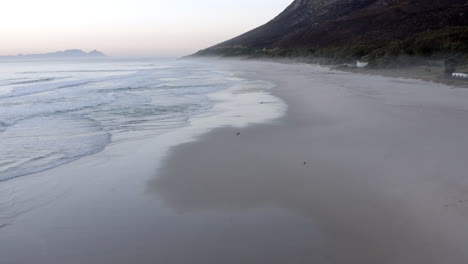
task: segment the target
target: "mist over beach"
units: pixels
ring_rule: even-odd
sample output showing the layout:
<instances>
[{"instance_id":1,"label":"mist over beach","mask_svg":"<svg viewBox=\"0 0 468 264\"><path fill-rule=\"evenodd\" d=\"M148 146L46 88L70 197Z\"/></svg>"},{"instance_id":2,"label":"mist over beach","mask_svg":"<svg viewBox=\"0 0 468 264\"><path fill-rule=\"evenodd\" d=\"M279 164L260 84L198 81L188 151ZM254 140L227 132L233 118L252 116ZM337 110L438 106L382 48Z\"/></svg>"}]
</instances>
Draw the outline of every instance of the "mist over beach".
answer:
<instances>
[{"instance_id":1,"label":"mist over beach","mask_svg":"<svg viewBox=\"0 0 468 264\"><path fill-rule=\"evenodd\" d=\"M464 1L452 0L442 3L425 0L338 0L240 1L236 3L205 0L183 3L159 1L81 2L72 13L64 2L47 0L42 3L24 0L6 5L7 15L0 19L9 22L5 35L8 39L0 49L0 264L105 264L109 263L214 264L274 264L467 263L468 238L468 91L467 6ZM36 10L22 12L24 4Z\"/></svg>"}]
</instances>

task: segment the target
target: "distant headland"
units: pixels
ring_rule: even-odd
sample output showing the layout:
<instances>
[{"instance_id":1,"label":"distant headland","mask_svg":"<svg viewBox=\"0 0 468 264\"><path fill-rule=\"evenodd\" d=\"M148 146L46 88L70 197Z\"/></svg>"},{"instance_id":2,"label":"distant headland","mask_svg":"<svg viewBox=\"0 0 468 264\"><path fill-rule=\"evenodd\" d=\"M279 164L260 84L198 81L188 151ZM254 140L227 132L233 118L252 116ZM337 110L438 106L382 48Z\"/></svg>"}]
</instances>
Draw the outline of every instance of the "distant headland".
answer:
<instances>
[{"instance_id":1,"label":"distant headland","mask_svg":"<svg viewBox=\"0 0 468 264\"><path fill-rule=\"evenodd\" d=\"M36 54L19 54L15 56L0 56L0 59L62 59L75 58L73 59L80 58L98 58L107 57L104 53L96 50L94 50L90 52L86 52L82 50L78 49L69 49L71 50L59 51L50 53Z\"/></svg>"}]
</instances>

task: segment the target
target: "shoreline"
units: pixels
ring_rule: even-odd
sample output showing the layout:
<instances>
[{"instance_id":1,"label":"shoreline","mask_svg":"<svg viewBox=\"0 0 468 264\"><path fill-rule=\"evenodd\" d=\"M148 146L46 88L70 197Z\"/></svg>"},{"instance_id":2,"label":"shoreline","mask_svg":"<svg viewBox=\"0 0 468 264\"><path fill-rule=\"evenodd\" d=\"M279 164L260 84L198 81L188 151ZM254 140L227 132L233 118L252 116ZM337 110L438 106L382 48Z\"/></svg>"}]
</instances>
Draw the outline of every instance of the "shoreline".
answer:
<instances>
[{"instance_id":1,"label":"shoreline","mask_svg":"<svg viewBox=\"0 0 468 264\"><path fill-rule=\"evenodd\" d=\"M468 260L463 248L468 241L468 229L464 202L466 181L466 153L468 138L466 91L414 80L403 81L393 78L337 72L313 65L291 65L238 61L218 62L221 68L234 72L234 77L250 80L261 80L274 83L271 93L287 104L287 114L282 116L282 103L273 103L278 106L268 122L255 122L232 112L223 117L224 125L207 133L201 128L189 129L191 134L185 143L172 147L170 141L188 131L172 134L157 140L145 140L114 145L107 151L55 169L48 173L49 179L35 177L18 181L30 181L29 188L16 183L12 187L34 190L34 186L68 187L44 201L44 205L17 218L13 224L1 228L0 242L7 244L0 251L8 263L133 263L268 263L412 263L458 263ZM257 117L259 105L272 103L272 98L251 97L248 93L237 92L220 96L245 96L245 105L234 104L222 106L244 111L244 117ZM153 159L164 146L171 147L159 164ZM202 125L209 126L216 123L200 118Z\"/></svg>"},{"instance_id":2,"label":"shoreline","mask_svg":"<svg viewBox=\"0 0 468 264\"><path fill-rule=\"evenodd\" d=\"M155 220L159 217L175 218L159 205L158 199L148 193L147 183L155 174L169 150L180 144L197 140L200 136L217 127L230 126L240 128L260 122L269 122L284 114L285 106L280 99L269 95L270 83L244 79L237 85L208 95L216 103L210 111L190 117L190 126L163 132L158 135L111 143L103 151L45 171L0 182L0 191L3 195L0 205L0 243L6 245L0 249L0 254L6 263L84 263L129 263L139 259L143 263L155 263L145 256L140 258L132 256L138 249L121 239L121 235L133 236L133 216L143 219L146 212L154 210L149 219ZM116 247L121 248L123 256L121 262L106 253ZM138 232L142 232L154 224L147 221ZM89 240L80 233L85 233L94 239ZM72 246L77 242L84 243L79 247ZM261 106L258 102L268 102ZM146 241L153 239L149 236Z\"/></svg>"}]
</instances>

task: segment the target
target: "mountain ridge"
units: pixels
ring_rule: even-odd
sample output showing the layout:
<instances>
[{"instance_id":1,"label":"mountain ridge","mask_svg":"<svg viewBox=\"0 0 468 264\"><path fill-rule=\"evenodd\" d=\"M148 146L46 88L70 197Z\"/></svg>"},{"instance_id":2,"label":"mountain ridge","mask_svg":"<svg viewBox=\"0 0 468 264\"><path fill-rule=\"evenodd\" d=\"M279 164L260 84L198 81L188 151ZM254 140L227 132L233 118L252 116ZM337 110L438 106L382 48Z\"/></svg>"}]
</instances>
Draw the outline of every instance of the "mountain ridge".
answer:
<instances>
[{"instance_id":1,"label":"mountain ridge","mask_svg":"<svg viewBox=\"0 0 468 264\"><path fill-rule=\"evenodd\" d=\"M210 54L213 50L229 48L266 49L291 49L326 48L369 43L382 40L397 39L404 39L426 31L439 30L448 27L468 25L468 0L445 0L444 2L432 0L295 0L280 14L264 25L231 39L199 52L198 55Z\"/></svg>"}]
</instances>

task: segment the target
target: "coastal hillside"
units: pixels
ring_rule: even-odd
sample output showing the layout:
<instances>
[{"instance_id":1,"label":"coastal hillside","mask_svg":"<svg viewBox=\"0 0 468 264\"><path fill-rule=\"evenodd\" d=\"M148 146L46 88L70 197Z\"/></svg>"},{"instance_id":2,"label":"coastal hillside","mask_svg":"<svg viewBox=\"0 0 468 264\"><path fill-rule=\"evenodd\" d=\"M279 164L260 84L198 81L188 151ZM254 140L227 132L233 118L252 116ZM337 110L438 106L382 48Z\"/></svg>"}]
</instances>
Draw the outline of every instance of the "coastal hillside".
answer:
<instances>
[{"instance_id":1,"label":"coastal hillside","mask_svg":"<svg viewBox=\"0 0 468 264\"><path fill-rule=\"evenodd\" d=\"M279 15L266 24L244 34L199 52L195 55L214 55L235 56L239 55L272 56L311 56L331 57L341 60L361 58L366 55L375 58L390 54L395 55L403 54L412 55L430 55L434 53L468 53L468 1L463 0L310 0L296 0Z\"/></svg>"}]
</instances>

